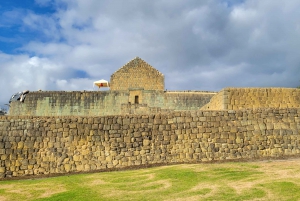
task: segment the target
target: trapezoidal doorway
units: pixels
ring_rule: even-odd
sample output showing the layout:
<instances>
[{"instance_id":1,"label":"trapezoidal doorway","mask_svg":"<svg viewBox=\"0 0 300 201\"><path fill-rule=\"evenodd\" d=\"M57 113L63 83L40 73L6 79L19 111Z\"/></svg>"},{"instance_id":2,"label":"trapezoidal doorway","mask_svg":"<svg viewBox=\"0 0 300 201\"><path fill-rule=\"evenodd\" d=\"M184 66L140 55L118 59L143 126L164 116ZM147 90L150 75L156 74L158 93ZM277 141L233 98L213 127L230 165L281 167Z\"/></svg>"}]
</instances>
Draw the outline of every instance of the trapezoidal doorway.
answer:
<instances>
[{"instance_id":1,"label":"trapezoidal doorway","mask_svg":"<svg viewBox=\"0 0 300 201\"><path fill-rule=\"evenodd\" d=\"M134 102L135 104L139 104L139 96L137 94L135 97L135 101Z\"/></svg>"}]
</instances>

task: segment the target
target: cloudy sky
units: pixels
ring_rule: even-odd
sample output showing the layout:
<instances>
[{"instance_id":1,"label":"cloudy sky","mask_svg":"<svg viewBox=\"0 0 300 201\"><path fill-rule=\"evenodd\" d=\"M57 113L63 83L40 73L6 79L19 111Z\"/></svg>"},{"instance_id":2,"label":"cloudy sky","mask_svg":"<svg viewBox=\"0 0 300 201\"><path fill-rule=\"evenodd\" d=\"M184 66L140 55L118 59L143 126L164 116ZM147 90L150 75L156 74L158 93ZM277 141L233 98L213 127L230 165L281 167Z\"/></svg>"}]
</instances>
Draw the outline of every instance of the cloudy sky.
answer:
<instances>
[{"instance_id":1,"label":"cloudy sky","mask_svg":"<svg viewBox=\"0 0 300 201\"><path fill-rule=\"evenodd\" d=\"M105 79L109 80L111 74L135 57L139 56L165 75L165 85L167 90L203 90L218 91L225 87L295 87L300 85L300 0L281 1L277 0L153 0L37 0L10 0L0 2L0 107L7 103L13 93L27 89L31 91L40 90L93 90L92 84L94 80Z\"/></svg>"}]
</instances>

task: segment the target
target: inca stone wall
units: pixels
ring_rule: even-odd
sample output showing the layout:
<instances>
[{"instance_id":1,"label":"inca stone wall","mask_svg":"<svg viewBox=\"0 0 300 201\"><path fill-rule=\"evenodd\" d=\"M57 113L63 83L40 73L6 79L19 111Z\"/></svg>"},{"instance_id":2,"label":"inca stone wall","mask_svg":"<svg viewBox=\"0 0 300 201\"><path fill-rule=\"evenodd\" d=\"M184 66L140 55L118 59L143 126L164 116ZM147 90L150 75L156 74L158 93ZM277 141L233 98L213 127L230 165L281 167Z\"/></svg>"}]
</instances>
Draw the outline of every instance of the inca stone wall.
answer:
<instances>
[{"instance_id":1,"label":"inca stone wall","mask_svg":"<svg viewBox=\"0 0 300 201\"><path fill-rule=\"evenodd\" d=\"M83 117L58 117L0 116L0 176L4 177L74 172L97 170L108 170L114 168L123 168L142 165L225 160L230 159L247 159L260 158L272 156L276 157L300 154L300 108L289 108L287 109L274 109L206 111L172 112L167 114L147 115L136 115L93 117L89 116Z\"/></svg>"},{"instance_id":2,"label":"inca stone wall","mask_svg":"<svg viewBox=\"0 0 300 201\"><path fill-rule=\"evenodd\" d=\"M150 65L143 60L138 57L136 57L121 68L111 75L110 86L110 90L123 90L134 89L155 90L159 90L163 91L164 89L164 75L158 71Z\"/></svg>"},{"instance_id":3,"label":"inca stone wall","mask_svg":"<svg viewBox=\"0 0 300 201\"><path fill-rule=\"evenodd\" d=\"M208 103L201 108L201 110L224 110L226 106L225 106L226 104L225 103L228 99L227 93L225 91L226 89L227 88L223 89L218 93L213 96L210 100L209 103ZM226 95L224 94L226 93Z\"/></svg>"},{"instance_id":4,"label":"inca stone wall","mask_svg":"<svg viewBox=\"0 0 300 201\"><path fill-rule=\"evenodd\" d=\"M122 104L122 114L149 114L164 113L174 111L198 110L204 105L209 102L212 97L217 93L213 92L207 92L195 91L181 92L177 91L159 92L153 93L150 91L143 91L140 95L144 103L145 104Z\"/></svg>"},{"instance_id":5,"label":"inca stone wall","mask_svg":"<svg viewBox=\"0 0 300 201\"><path fill-rule=\"evenodd\" d=\"M78 91L69 92L59 91L47 91L45 92L31 92L27 94L25 99L23 103L18 101L16 102L12 102L10 106L9 115L48 116L55 116L78 115L108 115L121 114L121 109L120 105L123 103L128 103L129 91L97 91L99 92L91 91L86 91L82 92Z\"/></svg>"},{"instance_id":6,"label":"inca stone wall","mask_svg":"<svg viewBox=\"0 0 300 201\"><path fill-rule=\"evenodd\" d=\"M168 91L164 92L150 93L144 90L143 97L146 101L147 100L146 104L150 107L160 107L161 109L176 110L197 110L199 109L209 102L212 97L216 94L215 92L199 91Z\"/></svg>"},{"instance_id":7,"label":"inca stone wall","mask_svg":"<svg viewBox=\"0 0 300 201\"><path fill-rule=\"evenodd\" d=\"M232 110L241 109L269 108L289 108L300 107L300 90L295 88L225 88L218 93L215 97L211 99L210 103L201 108L205 110L208 109L212 110L229 109L234 109Z\"/></svg>"},{"instance_id":8,"label":"inca stone wall","mask_svg":"<svg viewBox=\"0 0 300 201\"><path fill-rule=\"evenodd\" d=\"M126 91L83 91L63 92L59 91L41 92L31 92L27 94L24 102L12 102L10 106L9 115L48 116L66 116L70 115L89 116L119 115L126 114L139 114L143 111L147 114L155 113L159 111L190 110L200 109L204 105L208 103L210 99L216 93L212 92L170 92L147 90L128 90ZM139 96L139 104L134 103L135 96ZM131 108L130 110L126 108Z\"/></svg>"}]
</instances>

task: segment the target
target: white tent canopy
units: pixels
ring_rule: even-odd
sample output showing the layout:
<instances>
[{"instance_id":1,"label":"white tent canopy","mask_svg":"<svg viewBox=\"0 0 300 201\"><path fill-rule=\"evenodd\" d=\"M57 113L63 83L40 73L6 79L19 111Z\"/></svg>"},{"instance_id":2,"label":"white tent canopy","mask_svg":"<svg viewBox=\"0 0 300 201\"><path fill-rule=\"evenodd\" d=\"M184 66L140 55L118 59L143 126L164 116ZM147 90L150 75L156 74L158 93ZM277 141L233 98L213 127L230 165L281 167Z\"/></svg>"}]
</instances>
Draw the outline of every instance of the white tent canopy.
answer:
<instances>
[{"instance_id":1,"label":"white tent canopy","mask_svg":"<svg viewBox=\"0 0 300 201\"><path fill-rule=\"evenodd\" d=\"M107 80L101 79L102 80L95 81L93 85L93 86L97 86L98 88L105 87L109 87L109 82Z\"/></svg>"}]
</instances>

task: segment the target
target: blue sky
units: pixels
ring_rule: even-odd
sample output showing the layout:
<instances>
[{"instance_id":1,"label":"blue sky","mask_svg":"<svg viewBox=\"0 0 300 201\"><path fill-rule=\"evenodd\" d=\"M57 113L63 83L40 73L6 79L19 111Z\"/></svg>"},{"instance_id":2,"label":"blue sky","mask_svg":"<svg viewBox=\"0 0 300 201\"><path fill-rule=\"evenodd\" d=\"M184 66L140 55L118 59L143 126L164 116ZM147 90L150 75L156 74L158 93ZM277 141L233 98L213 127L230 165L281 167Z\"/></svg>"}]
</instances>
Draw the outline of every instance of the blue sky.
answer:
<instances>
[{"instance_id":1,"label":"blue sky","mask_svg":"<svg viewBox=\"0 0 300 201\"><path fill-rule=\"evenodd\" d=\"M51 4L43 6L32 0L12 0L6 1L1 2L0 7L1 18L0 23L1 21L0 30L0 43L1 51L5 53L12 54L16 54L21 52L18 48L20 48L33 38L39 38L39 40L47 40L35 30L28 28L23 25L22 18L30 13L34 13L44 15L51 15L55 13L55 8Z\"/></svg>"},{"instance_id":2,"label":"blue sky","mask_svg":"<svg viewBox=\"0 0 300 201\"><path fill-rule=\"evenodd\" d=\"M299 10L300 2L295 0L284 1L264 0L192 0L188 1L178 0L145 1L137 0L116 0L112 1L94 0L13 0L0 2L0 87L0 107L5 104L13 93L27 89L31 91L40 90L93 90L92 84L94 80L104 79L109 80L111 74L135 57L139 56L165 75L165 85L168 90L205 90L218 91L226 87L295 87L300 85L300 59L298 55L300 51L300 15Z\"/></svg>"}]
</instances>

